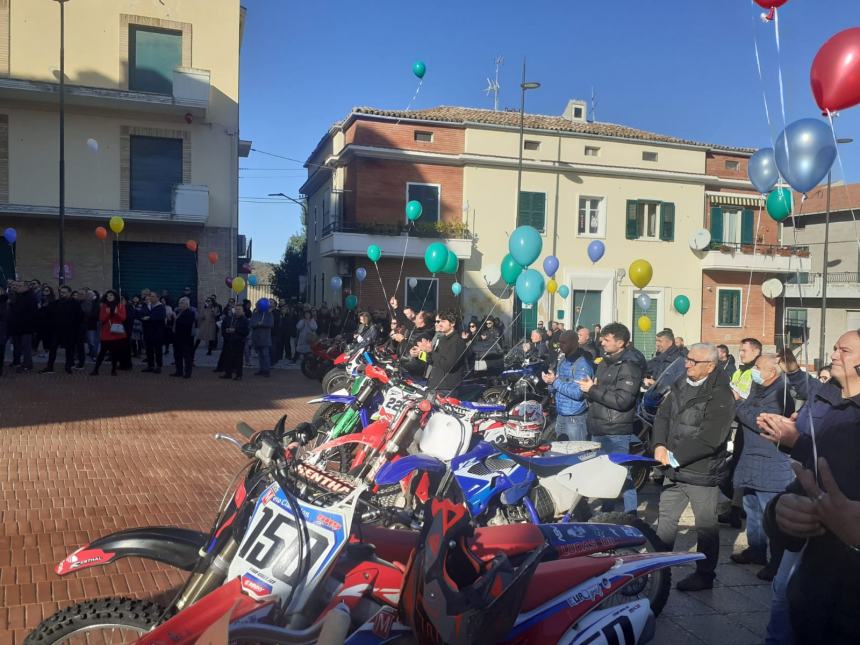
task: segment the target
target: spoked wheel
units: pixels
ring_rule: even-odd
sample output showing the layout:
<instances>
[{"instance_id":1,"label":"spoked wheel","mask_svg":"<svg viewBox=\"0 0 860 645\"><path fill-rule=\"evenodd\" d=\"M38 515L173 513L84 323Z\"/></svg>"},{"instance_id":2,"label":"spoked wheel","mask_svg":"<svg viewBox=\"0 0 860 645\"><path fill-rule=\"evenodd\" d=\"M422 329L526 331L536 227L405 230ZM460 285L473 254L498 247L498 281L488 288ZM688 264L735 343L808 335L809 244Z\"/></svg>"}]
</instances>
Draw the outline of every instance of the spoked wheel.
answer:
<instances>
[{"instance_id":1,"label":"spoked wheel","mask_svg":"<svg viewBox=\"0 0 860 645\"><path fill-rule=\"evenodd\" d=\"M343 368L336 368L329 369L323 378L322 383L323 392L326 394L332 394L337 391L343 389L349 389L352 379Z\"/></svg>"},{"instance_id":2,"label":"spoked wheel","mask_svg":"<svg viewBox=\"0 0 860 645\"><path fill-rule=\"evenodd\" d=\"M670 592L671 576L671 568L664 568L632 581L622 588L613 596L604 602L605 606L624 604L637 599L647 598L655 616L659 615L667 600ZM601 513L593 515L589 522L631 526L639 530L646 539L646 543L639 547L615 550L617 554L646 552L653 553L661 551L661 542L652 528L645 522L637 518L633 518L625 513Z\"/></svg>"},{"instance_id":3,"label":"spoked wheel","mask_svg":"<svg viewBox=\"0 0 860 645\"><path fill-rule=\"evenodd\" d=\"M637 464L632 467L630 472L633 484L636 490L639 490L648 482L652 469L649 465Z\"/></svg>"},{"instance_id":4,"label":"spoked wheel","mask_svg":"<svg viewBox=\"0 0 860 645\"><path fill-rule=\"evenodd\" d=\"M302 360L300 368L304 376L312 380L317 380L317 362L316 358L312 356L308 356Z\"/></svg>"},{"instance_id":5,"label":"spoked wheel","mask_svg":"<svg viewBox=\"0 0 860 645\"><path fill-rule=\"evenodd\" d=\"M493 386L485 389L481 396L481 401L490 404L505 404L506 400L507 388L503 386Z\"/></svg>"},{"instance_id":6,"label":"spoked wheel","mask_svg":"<svg viewBox=\"0 0 860 645\"><path fill-rule=\"evenodd\" d=\"M123 598L110 598L101 600L88 601L71 606L56 613L43 621L25 640L25 645L63 644L72 645L122 645L134 642L156 625L164 613L164 608L150 601L134 600Z\"/></svg>"}]
</instances>

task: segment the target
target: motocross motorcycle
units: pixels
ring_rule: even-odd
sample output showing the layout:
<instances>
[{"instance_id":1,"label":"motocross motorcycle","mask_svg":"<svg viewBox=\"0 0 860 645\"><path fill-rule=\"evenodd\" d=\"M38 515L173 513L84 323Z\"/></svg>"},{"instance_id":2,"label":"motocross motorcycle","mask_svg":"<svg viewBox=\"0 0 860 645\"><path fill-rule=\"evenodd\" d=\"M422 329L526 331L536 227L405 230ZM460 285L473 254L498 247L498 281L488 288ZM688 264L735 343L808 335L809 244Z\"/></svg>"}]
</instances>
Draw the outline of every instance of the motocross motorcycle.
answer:
<instances>
[{"instance_id":1,"label":"motocross motorcycle","mask_svg":"<svg viewBox=\"0 0 860 645\"><path fill-rule=\"evenodd\" d=\"M334 366L334 362L343 350L343 343L338 339L323 339L311 345L311 351L304 357L300 366L303 375L312 380L322 380L329 370Z\"/></svg>"}]
</instances>

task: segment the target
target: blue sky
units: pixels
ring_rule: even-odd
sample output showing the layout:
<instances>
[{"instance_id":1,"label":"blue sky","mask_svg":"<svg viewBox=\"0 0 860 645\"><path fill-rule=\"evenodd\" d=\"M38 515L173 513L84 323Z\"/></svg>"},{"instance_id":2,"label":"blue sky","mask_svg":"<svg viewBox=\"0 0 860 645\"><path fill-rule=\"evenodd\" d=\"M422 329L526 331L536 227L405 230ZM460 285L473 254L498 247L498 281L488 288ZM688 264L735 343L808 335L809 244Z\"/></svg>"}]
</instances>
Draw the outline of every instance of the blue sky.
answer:
<instances>
[{"instance_id":1,"label":"blue sky","mask_svg":"<svg viewBox=\"0 0 860 645\"><path fill-rule=\"evenodd\" d=\"M523 56L527 57L529 79L540 81L543 87L528 94L528 112L559 115L569 98L589 98L594 86L597 96L596 119L706 142L764 148L782 128L773 22L764 25L757 17L761 10L748 0L618 0L614 2L530 0L395 2L383 0L361 3L343 1L242 0L248 11L241 65L241 133L256 149L303 161L334 120L342 119L353 106L367 105L390 109L405 109L417 87L410 65L419 58L427 64L426 79L413 108L452 105L492 108L492 100L482 92L497 56L502 56L500 108L519 106L518 86ZM809 90L809 66L820 46L837 31L860 25L859 0L790 0L780 11L780 42L787 122L820 114ZM306 174L301 163L255 153L240 162L240 231L253 238L255 260L279 261L289 236L299 228L299 206L262 198L279 191L296 197ZM856 144L841 147L848 181L860 181L860 106L844 111L837 121L838 135L858 139ZM774 134L768 127L755 63L753 33L757 36ZM834 180L842 175L836 166Z\"/></svg>"}]
</instances>

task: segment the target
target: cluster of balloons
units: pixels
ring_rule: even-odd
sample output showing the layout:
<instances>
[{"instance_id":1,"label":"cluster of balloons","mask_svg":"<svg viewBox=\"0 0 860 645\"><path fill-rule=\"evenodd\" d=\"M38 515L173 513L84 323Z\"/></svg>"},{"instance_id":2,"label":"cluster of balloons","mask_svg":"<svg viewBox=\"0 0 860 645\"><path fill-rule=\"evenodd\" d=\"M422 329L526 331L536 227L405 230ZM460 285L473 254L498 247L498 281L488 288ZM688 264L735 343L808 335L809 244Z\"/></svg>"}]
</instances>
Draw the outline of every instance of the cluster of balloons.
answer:
<instances>
[{"instance_id":1,"label":"cluster of balloons","mask_svg":"<svg viewBox=\"0 0 860 645\"><path fill-rule=\"evenodd\" d=\"M453 274L457 273L459 266L459 260L454 252L450 251L442 242L435 242L429 245L425 253L425 265L427 269L431 274L442 273Z\"/></svg>"},{"instance_id":2,"label":"cluster of balloons","mask_svg":"<svg viewBox=\"0 0 860 645\"><path fill-rule=\"evenodd\" d=\"M17 239L17 233L16 229L10 227L5 229L3 236L7 243L11 245L15 243Z\"/></svg>"},{"instance_id":3,"label":"cluster of balloons","mask_svg":"<svg viewBox=\"0 0 860 645\"><path fill-rule=\"evenodd\" d=\"M637 259L631 263L628 269L628 274L632 283L640 289L644 289L650 282L653 276L653 267L647 260L641 259ZM647 294L640 292L636 298L636 301L642 311L646 313L651 303L651 298ZM637 319L637 326L642 332L646 332L650 330L652 326L651 320L647 315L643 314Z\"/></svg>"}]
</instances>

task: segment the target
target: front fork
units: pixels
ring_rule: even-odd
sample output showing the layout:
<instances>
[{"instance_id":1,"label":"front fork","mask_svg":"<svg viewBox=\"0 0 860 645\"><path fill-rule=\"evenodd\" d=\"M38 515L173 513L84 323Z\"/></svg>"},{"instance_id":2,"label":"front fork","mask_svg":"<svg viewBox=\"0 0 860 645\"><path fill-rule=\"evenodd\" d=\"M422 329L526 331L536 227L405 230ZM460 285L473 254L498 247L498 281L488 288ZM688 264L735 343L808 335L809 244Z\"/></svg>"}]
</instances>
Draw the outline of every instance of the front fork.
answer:
<instances>
[{"instance_id":1,"label":"front fork","mask_svg":"<svg viewBox=\"0 0 860 645\"><path fill-rule=\"evenodd\" d=\"M230 565L237 551L240 544L232 537L225 542L222 549L212 558L208 567L202 572L195 572L190 576L185 585L176 604L177 611L181 611L218 587L224 582ZM201 558L206 556L205 550L201 548Z\"/></svg>"}]
</instances>

